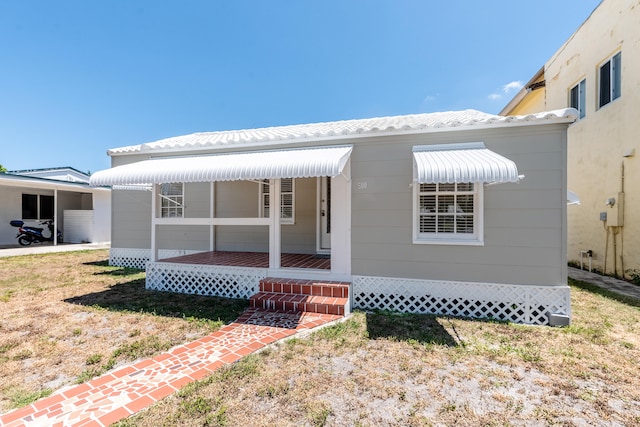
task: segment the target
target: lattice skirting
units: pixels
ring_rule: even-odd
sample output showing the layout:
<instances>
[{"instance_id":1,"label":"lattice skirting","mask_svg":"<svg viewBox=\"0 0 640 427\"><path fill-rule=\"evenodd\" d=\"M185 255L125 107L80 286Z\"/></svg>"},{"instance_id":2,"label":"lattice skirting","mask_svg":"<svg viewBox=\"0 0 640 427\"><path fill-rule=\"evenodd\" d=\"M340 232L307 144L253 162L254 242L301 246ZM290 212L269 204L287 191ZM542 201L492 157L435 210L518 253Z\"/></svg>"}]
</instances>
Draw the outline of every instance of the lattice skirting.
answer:
<instances>
[{"instance_id":1,"label":"lattice skirting","mask_svg":"<svg viewBox=\"0 0 640 427\"><path fill-rule=\"evenodd\" d=\"M352 292L353 298L353 307L367 310L378 309L404 312L441 314L477 318L490 318L528 324L549 325L548 313L558 313L570 316L570 288L566 286L539 286L504 284L436 281L363 276L353 276Z\"/></svg>"},{"instance_id":2,"label":"lattice skirting","mask_svg":"<svg viewBox=\"0 0 640 427\"><path fill-rule=\"evenodd\" d=\"M145 269L150 259L150 249L138 248L110 248L110 256L109 265L123 267L141 269ZM159 249L158 254L160 259L187 255L202 252L197 250L181 250Z\"/></svg>"},{"instance_id":3,"label":"lattice skirting","mask_svg":"<svg viewBox=\"0 0 640 427\"><path fill-rule=\"evenodd\" d=\"M247 299L259 291L259 280L267 277L267 269L242 267L219 266L153 262L148 262L146 270L146 288L155 290L231 298L238 298Z\"/></svg>"}]
</instances>

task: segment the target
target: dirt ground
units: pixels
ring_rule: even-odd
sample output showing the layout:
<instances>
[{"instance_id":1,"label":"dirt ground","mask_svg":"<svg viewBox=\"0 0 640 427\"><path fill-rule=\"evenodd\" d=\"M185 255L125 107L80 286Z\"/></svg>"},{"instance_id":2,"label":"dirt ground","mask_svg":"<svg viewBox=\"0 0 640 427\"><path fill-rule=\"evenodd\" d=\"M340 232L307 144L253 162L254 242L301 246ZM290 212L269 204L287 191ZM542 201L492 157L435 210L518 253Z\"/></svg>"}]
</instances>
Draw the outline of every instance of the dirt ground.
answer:
<instances>
[{"instance_id":1,"label":"dirt ground","mask_svg":"<svg viewBox=\"0 0 640 427\"><path fill-rule=\"evenodd\" d=\"M122 422L118 426L300 426L640 426L640 380L638 376L640 313L637 307L573 287L574 324L567 328L538 327L418 315L395 315L387 313L357 313L348 321L316 333L310 337L282 343L265 352L250 357Z\"/></svg>"},{"instance_id":2,"label":"dirt ground","mask_svg":"<svg viewBox=\"0 0 640 427\"><path fill-rule=\"evenodd\" d=\"M0 412L27 404L64 386L85 381L114 367L140 358L157 354L174 346L204 336L236 318L248 304L244 301L169 294L144 290L144 272L107 266L108 250L33 255L7 258L0 258Z\"/></svg>"},{"instance_id":3,"label":"dirt ground","mask_svg":"<svg viewBox=\"0 0 640 427\"><path fill-rule=\"evenodd\" d=\"M573 323L567 328L539 327L437 316L358 312L343 322L310 335L282 342L223 369L136 415L120 422L119 426L501 426L640 426L640 301L608 294L579 283L572 283ZM247 302L145 291L143 272L106 266L106 250L0 259L0 411L22 406L65 385L86 380L116 366L154 354L207 333L236 318Z\"/></svg>"}]
</instances>

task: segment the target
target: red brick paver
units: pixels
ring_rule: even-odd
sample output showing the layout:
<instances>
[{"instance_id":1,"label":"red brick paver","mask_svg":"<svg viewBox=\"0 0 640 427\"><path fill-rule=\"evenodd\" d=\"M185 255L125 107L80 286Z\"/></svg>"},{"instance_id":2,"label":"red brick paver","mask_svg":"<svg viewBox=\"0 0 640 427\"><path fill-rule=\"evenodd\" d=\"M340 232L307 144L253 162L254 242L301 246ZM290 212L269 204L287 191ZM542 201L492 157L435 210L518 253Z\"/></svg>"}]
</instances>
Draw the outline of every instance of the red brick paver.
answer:
<instances>
[{"instance_id":1,"label":"red brick paver","mask_svg":"<svg viewBox=\"0 0 640 427\"><path fill-rule=\"evenodd\" d=\"M54 394L25 407L0 415L0 426L6 427L29 426L106 426L141 410L178 390L187 384L207 376L225 364L236 362L244 356L280 339L291 336L302 330L307 330L341 318L343 316L314 313L291 313L267 311L256 309L247 309L235 322L222 328L218 331L191 343L179 346L154 358L144 360L115 370L86 383L60 390Z\"/></svg>"}]
</instances>

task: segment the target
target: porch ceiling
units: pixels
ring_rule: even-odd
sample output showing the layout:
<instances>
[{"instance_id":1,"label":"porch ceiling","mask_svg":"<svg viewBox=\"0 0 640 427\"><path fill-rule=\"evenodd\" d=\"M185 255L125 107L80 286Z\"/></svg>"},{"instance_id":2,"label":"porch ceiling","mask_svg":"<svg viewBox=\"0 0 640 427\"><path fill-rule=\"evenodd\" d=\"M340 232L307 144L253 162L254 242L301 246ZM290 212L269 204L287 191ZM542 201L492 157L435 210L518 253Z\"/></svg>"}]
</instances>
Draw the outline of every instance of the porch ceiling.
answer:
<instances>
[{"instance_id":1,"label":"porch ceiling","mask_svg":"<svg viewBox=\"0 0 640 427\"><path fill-rule=\"evenodd\" d=\"M94 173L90 179L90 185L95 186L152 184L178 182L204 182L295 178L329 176L334 177L341 173L349 158L353 146L332 146L282 150L236 153L202 156L194 156L174 158L160 158L142 161L112 168Z\"/></svg>"}]
</instances>

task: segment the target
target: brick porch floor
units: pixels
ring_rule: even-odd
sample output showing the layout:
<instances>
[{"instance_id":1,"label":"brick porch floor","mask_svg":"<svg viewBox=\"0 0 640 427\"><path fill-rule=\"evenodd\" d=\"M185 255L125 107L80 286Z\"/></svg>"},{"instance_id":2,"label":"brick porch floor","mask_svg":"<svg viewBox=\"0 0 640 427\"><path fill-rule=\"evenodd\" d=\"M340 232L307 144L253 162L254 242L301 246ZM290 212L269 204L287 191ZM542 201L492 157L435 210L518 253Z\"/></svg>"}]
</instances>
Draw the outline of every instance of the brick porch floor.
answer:
<instances>
[{"instance_id":1,"label":"brick porch floor","mask_svg":"<svg viewBox=\"0 0 640 427\"><path fill-rule=\"evenodd\" d=\"M187 344L176 347L154 358L140 361L117 369L86 383L62 389L48 397L0 416L0 426L8 427L27 426L76 426L91 427L106 426L146 408L163 398L175 392L187 384L207 376L222 366L232 363L276 341L293 335L302 330L308 330L339 319L343 316L303 312L299 313L267 311L253 308L247 310L236 321L205 337Z\"/></svg>"},{"instance_id":2,"label":"brick porch floor","mask_svg":"<svg viewBox=\"0 0 640 427\"><path fill-rule=\"evenodd\" d=\"M243 252L221 251L215 251L211 252L205 252L158 260L163 262L231 266L263 268L269 268L269 254L260 252ZM331 266L330 256L307 254L297 254L283 253L281 256L281 266L285 268L301 268L329 270Z\"/></svg>"}]
</instances>

